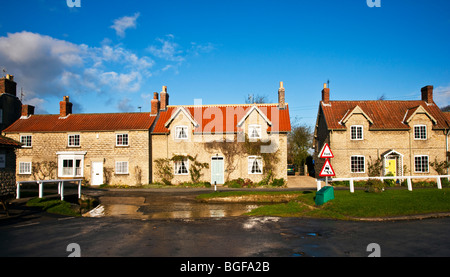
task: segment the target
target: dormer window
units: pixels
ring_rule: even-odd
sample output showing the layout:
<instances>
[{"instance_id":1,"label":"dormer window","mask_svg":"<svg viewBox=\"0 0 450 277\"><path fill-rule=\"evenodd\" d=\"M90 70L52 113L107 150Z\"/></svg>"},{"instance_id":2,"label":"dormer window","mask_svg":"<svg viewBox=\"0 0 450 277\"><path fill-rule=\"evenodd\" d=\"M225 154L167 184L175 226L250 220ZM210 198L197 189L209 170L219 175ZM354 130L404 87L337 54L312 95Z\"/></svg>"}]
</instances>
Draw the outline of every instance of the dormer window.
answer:
<instances>
[{"instance_id":1,"label":"dormer window","mask_svg":"<svg viewBox=\"0 0 450 277\"><path fill-rule=\"evenodd\" d=\"M249 138L253 139L257 139L261 138L261 125L249 125L248 131L249 137Z\"/></svg>"},{"instance_id":2,"label":"dormer window","mask_svg":"<svg viewBox=\"0 0 450 277\"><path fill-rule=\"evenodd\" d=\"M188 127L186 126L176 126L175 129L175 138L178 139L188 139Z\"/></svg>"},{"instance_id":3,"label":"dormer window","mask_svg":"<svg viewBox=\"0 0 450 277\"><path fill-rule=\"evenodd\" d=\"M427 138L427 132L426 125L415 125L414 128L414 139L417 140L426 140Z\"/></svg>"},{"instance_id":4,"label":"dormer window","mask_svg":"<svg viewBox=\"0 0 450 277\"><path fill-rule=\"evenodd\" d=\"M363 140L363 126L359 125L354 125L350 127L351 135L351 140Z\"/></svg>"}]
</instances>

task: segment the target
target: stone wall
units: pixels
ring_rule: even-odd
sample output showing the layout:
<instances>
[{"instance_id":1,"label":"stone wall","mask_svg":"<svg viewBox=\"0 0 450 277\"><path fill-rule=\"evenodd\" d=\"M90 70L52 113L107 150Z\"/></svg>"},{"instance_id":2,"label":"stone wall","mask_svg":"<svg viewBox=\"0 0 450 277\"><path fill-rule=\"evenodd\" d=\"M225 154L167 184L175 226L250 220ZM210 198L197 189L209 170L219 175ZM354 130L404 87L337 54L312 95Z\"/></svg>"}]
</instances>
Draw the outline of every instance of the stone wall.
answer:
<instances>
[{"instance_id":1,"label":"stone wall","mask_svg":"<svg viewBox=\"0 0 450 277\"><path fill-rule=\"evenodd\" d=\"M88 183L91 180L92 162L103 162L104 173L111 171L110 184L116 185L120 184L129 185L137 185L139 178L141 183L145 184L150 182L149 155L149 133L147 129L142 131L92 132L82 132L70 133L71 134L80 134L80 147L68 147L68 133L32 133L32 148L27 148L23 147L17 151L17 162L16 168L18 181L36 180L33 175L25 175L19 174L19 162L31 162L35 164L42 161L52 161L58 163L58 153L64 152L85 153L83 165L83 177ZM115 161L128 161L128 174L115 174ZM116 146L116 134L128 133L129 146ZM20 141L20 134L8 134L8 137ZM139 168L140 174L135 171Z\"/></svg>"},{"instance_id":2,"label":"stone wall","mask_svg":"<svg viewBox=\"0 0 450 277\"><path fill-rule=\"evenodd\" d=\"M416 114L409 124L411 130L369 130L369 123L363 115L359 114L353 114L346 124L348 130L340 131L331 131L329 141L330 147L335 157L330 160L337 177L345 178L350 177L364 177L368 176L368 166L369 162L373 162L378 158L383 158L383 154L392 150L402 155L402 176L415 175L438 175L430 164L436 160L439 162L446 160L446 145L445 136L443 130L433 130L433 122L424 114ZM350 160L353 155L365 156L365 172L361 173L351 173L350 166ZM418 155L424 155L428 156L429 164L429 172L425 173L414 172L414 158ZM350 125L362 125L364 140L350 140ZM418 140L414 139L414 125L426 125L427 133L427 140ZM316 170L320 171L323 160L316 157L317 163Z\"/></svg>"},{"instance_id":3,"label":"stone wall","mask_svg":"<svg viewBox=\"0 0 450 277\"><path fill-rule=\"evenodd\" d=\"M0 148L0 154L5 155L5 167L0 169L0 200L10 199L15 197L16 189L15 163L15 153L13 148Z\"/></svg>"},{"instance_id":4,"label":"stone wall","mask_svg":"<svg viewBox=\"0 0 450 277\"><path fill-rule=\"evenodd\" d=\"M224 179L225 179L248 178L257 183L263 179L264 174L248 174L248 154L239 153L235 153L231 159L222 152L220 148L215 149L208 146L209 142L220 141L224 141L224 138L232 144L241 143L243 137L238 138L236 134L216 134L214 131L210 134L206 135L193 133L194 128L191 122L183 113L179 113L170 126L170 134L152 135L153 182L160 181L156 173L156 169L155 160L162 158L171 158L175 155L189 155L193 157L197 156L197 161L204 163L208 163L210 167L202 170L203 175L202 180L211 182L211 161L214 156L224 157ZM266 150L277 154L279 162L275 165L274 178L283 178L287 180L287 134L267 134L267 124L261 116L255 111L248 118L242 127L243 130L248 130L248 125L253 124L258 124L262 126L262 140L271 141L271 147ZM188 139L185 140L175 139L175 126L188 126ZM190 174L184 175L174 175L173 184L191 181ZM226 160L231 160L233 165L230 167Z\"/></svg>"}]
</instances>

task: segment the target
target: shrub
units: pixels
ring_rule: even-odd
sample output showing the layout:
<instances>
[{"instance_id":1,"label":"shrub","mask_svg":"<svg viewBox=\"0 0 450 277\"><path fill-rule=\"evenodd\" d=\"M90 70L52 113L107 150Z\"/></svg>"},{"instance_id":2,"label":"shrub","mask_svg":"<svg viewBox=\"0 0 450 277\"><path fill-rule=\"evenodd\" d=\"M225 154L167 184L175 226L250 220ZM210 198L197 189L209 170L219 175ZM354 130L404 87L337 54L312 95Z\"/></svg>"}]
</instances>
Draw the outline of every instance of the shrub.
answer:
<instances>
[{"instance_id":1,"label":"shrub","mask_svg":"<svg viewBox=\"0 0 450 277\"><path fill-rule=\"evenodd\" d=\"M369 192L374 192L378 193L383 191L384 189L385 183L378 179L369 179L366 183L366 191Z\"/></svg>"},{"instance_id":2,"label":"shrub","mask_svg":"<svg viewBox=\"0 0 450 277\"><path fill-rule=\"evenodd\" d=\"M272 183L270 184L273 186L277 187L281 187L285 185L285 180L282 178L278 179L274 179Z\"/></svg>"}]
</instances>

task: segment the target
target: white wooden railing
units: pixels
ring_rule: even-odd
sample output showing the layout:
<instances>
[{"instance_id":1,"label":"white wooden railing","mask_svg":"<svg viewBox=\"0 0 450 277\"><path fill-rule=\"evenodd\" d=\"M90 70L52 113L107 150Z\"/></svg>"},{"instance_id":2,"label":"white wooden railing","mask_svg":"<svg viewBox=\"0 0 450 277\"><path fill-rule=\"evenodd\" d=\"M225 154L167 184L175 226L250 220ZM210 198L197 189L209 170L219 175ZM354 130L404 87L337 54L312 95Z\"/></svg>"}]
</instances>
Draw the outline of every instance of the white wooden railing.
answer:
<instances>
[{"instance_id":1,"label":"white wooden railing","mask_svg":"<svg viewBox=\"0 0 450 277\"><path fill-rule=\"evenodd\" d=\"M450 175L432 175L430 176L394 176L372 177L361 177L339 178L332 178L328 177L326 181L328 184L328 182L337 181L349 181L350 185L350 192L354 194L354 181L360 181L372 179L384 180L389 179L407 179L407 186L409 191L412 191L412 184L411 179L436 179L438 189L442 189L441 177L442 178L450 178ZM321 184L324 179L316 179L317 181L317 188L318 192L320 190L322 186Z\"/></svg>"},{"instance_id":2,"label":"white wooden railing","mask_svg":"<svg viewBox=\"0 0 450 277\"><path fill-rule=\"evenodd\" d=\"M60 194L61 198L61 200L64 200L64 182L78 182L78 198L81 198L81 187L82 179L62 179L58 180L49 180L29 181L20 181L16 182L17 187L16 188L16 199L20 199L20 188L21 184L28 183L33 183L38 184L39 188L39 198L43 198L43 192L44 184L47 183L58 183L58 194Z\"/></svg>"}]
</instances>

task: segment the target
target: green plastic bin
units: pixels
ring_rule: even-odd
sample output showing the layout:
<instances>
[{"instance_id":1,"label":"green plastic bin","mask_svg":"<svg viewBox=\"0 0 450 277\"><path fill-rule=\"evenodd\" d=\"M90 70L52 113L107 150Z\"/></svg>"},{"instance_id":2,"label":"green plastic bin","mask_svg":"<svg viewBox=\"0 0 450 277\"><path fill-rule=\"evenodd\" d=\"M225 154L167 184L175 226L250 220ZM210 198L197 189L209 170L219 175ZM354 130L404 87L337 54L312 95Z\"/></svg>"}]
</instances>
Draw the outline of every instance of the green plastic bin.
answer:
<instances>
[{"instance_id":1,"label":"green plastic bin","mask_svg":"<svg viewBox=\"0 0 450 277\"><path fill-rule=\"evenodd\" d=\"M316 194L315 201L316 205L322 205L327 202L334 199L334 188L330 186L326 186L319 190Z\"/></svg>"}]
</instances>

